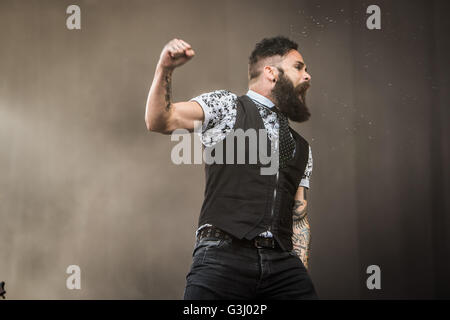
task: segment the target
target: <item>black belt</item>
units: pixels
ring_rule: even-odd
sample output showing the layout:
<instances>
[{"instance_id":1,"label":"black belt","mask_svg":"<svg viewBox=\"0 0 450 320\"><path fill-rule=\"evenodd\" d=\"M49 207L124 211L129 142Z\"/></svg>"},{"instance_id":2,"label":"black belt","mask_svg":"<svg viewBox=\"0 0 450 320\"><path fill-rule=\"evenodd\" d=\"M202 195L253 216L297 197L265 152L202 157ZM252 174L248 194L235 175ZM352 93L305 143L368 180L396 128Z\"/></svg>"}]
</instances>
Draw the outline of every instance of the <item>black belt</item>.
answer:
<instances>
[{"instance_id":1,"label":"black belt","mask_svg":"<svg viewBox=\"0 0 450 320\"><path fill-rule=\"evenodd\" d=\"M267 237L257 236L251 240L243 239L239 239L217 228L212 226L208 226L201 229L198 235L198 241L204 238L212 237L225 240L232 240L232 242L248 247L264 248L281 249L276 240L272 237Z\"/></svg>"}]
</instances>

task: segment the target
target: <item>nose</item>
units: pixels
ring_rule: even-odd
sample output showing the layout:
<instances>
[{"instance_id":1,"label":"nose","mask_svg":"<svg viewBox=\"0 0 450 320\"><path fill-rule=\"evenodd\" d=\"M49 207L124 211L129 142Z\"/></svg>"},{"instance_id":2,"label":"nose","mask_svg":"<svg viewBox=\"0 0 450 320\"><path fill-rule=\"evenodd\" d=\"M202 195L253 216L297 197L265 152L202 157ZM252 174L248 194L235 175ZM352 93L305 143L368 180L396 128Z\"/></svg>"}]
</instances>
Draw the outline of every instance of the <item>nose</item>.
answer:
<instances>
[{"instance_id":1,"label":"nose","mask_svg":"<svg viewBox=\"0 0 450 320\"><path fill-rule=\"evenodd\" d=\"M305 81L310 81L311 79L311 75L305 71L304 78Z\"/></svg>"}]
</instances>

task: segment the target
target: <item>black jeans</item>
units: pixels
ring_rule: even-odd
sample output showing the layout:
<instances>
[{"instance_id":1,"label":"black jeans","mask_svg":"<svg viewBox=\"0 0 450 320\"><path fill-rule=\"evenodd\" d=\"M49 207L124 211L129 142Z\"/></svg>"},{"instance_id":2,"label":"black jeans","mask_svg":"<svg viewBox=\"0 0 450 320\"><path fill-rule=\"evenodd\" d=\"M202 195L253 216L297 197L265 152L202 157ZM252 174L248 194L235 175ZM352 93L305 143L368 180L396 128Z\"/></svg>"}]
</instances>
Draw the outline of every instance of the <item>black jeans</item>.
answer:
<instances>
[{"instance_id":1,"label":"black jeans","mask_svg":"<svg viewBox=\"0 0 450 320\"><path fill-rule=\"evenodd\" d=\"M244 246L238 241L218 239L210 237L202 239L196 243L193 253L193 262L189 272L186 277L186 284L184 295L184 300L217 299L318 299L314 286L301 260L294 251L281 251L281 249L261 248Z\"/></svg>"}]
</instances>

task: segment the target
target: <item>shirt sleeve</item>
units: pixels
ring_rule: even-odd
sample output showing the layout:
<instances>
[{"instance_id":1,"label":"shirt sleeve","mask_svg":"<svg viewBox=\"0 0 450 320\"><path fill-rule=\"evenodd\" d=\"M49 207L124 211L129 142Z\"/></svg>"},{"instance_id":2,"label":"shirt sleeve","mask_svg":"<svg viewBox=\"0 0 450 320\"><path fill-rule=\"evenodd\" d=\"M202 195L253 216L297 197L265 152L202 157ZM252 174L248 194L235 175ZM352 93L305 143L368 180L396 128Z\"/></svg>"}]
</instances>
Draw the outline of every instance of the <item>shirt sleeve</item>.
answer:
<instances>
[{"instance_id":1,"label":"shirt sleeve","mask_svg":"<svg viewBox=\"0 0 450 320\"><path fill-rule=\"evenodd\" d=\"M299 187L305 187L309 189L310 185L310 178L312 173L313 165L313 161L311 149L311 146L309 146L309 152L308 161L306 166L305 171L299 185Z\"/></svg>"},{"instance_id":2,"label":"shirt sleeve","mask_svg":"<svg viewBox=\"0 0 450 320\"><path fill-rule=\"evenodd\" d=\"M201 133L199 133L202 141L205 146L211 146L224 138L233 127L236 119L237 109L236 105L237 101L237 95L227 90L216 90L216 91L205 93L191 99L191 101L195 101L199 103L203 110L205 116L203 121Z\"/></svg>"},{"instance_id":3,"label":"shirt sleeve","mask_svg":"<svg viewBox=\"0 0 450 320\"><path fill-rule=\"evenodd\" d=\"M216 90L216 91L205 93L191 99L190 101L195 101L199 103L203 110L205 117L202 126L202 132L214 127L224 119L231 110L230 110L236 99L236 95L227 90Z\"/></svg>"}]
</instances>

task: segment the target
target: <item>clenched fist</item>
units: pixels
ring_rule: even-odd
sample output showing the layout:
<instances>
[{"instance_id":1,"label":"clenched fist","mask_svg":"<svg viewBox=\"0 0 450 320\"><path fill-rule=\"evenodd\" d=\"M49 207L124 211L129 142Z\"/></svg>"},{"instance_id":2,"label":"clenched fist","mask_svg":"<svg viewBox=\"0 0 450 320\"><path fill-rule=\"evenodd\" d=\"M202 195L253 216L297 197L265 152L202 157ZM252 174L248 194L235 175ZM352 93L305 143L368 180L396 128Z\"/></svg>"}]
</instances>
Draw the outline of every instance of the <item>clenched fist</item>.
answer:
<instances>
[{"instance_id":1,"label":"clenched fist","mask_svg":"<svg viewBox=\"0 0 450 320\"><path fill-rule=\"evenodd\" d=\"M180 39L174 39L166 44L161 53L159 62L158 63L162 68L173 69L177 67L182 65L192 58L195 54L194 50L193 50L189 44L184 41Z\"/></svg>"}]
</instances>

